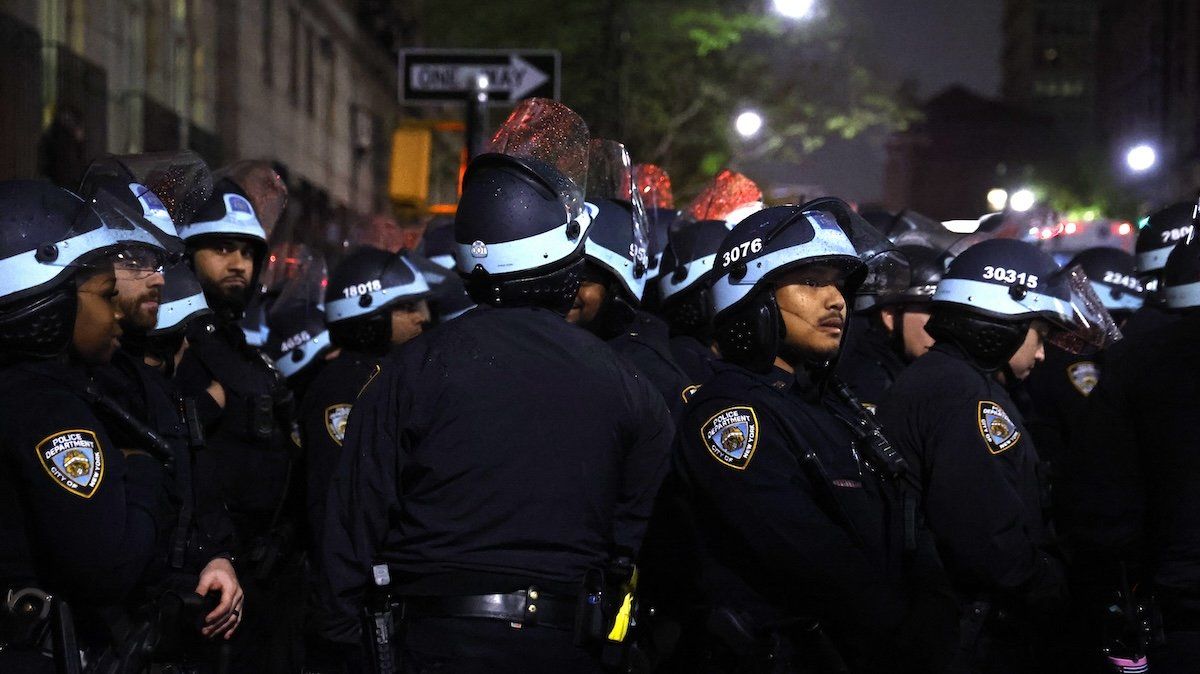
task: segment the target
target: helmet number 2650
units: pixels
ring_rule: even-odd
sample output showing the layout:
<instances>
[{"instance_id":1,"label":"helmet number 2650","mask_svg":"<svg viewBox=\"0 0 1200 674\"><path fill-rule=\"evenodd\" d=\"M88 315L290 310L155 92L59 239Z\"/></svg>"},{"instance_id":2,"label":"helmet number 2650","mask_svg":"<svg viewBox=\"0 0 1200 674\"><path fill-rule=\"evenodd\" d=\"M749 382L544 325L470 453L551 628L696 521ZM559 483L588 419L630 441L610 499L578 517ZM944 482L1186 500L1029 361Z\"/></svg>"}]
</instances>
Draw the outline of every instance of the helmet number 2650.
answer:
<instances>
[{"instance_id":1,"label":"helmet number 2650","mask_svg":"<svg viewBox=\"0 0 1200 674\"><path fill-rule=\"evenodd\" d=\"M1037 288L1039 279L1037 275L1029 274L1006 268L990 266L984 266L983 278L998 281L1005 283L1018 283L1032 289Z\"/></svg>"},{"instance_id":2,"label":"helmet number 2650","mask_svg":"<svg viewBox=\"0 0 1200 674\"><path fill-rule=\"evenodd\" d=\"M735 246L730 250L724 253L722 259L722 267L726 267L752 253L756 253L761 252L763 245L763 241L760 237Z\"/></svg>"}]
</instances>

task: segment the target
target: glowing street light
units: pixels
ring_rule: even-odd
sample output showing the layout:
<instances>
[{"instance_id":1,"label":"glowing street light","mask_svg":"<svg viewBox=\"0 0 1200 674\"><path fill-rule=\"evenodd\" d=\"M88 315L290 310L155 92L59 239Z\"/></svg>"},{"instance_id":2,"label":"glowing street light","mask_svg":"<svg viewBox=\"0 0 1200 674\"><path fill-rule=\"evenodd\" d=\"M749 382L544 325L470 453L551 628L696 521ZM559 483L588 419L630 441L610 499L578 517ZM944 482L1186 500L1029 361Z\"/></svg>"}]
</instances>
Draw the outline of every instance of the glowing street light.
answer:
<instances>
[{"instance_id":1,"label":"glowing street light","mask_svg":"<svg viewBox=\"0 0 1200 674\"><path fill-rule=\"evenodd\" d=\"M1030 210L1035 204L1036 198L1033 192L1026 188L1015 191L1010 197L1008 203L1012 210L1018 212L1025 212Z\"/></svg>"},{"instance_id":2,"label":"glowing street light","mask_svg":"<svg viewBox=\"0 0 1200 674\"><path fill-rule=\"evenodd\" d=\"M740 136L746 139L756 136L762 129L764 122L763 118L760 113L752 110L747 110L738 114L735 120L735 129Z\"/></svg>"},{"instance_id":3,"label":"glowing street light","mask_svg":"<svg viewBox=\"0 0 1200 674\"><path fill-rule=\"evenodd\" d=\"M987 201L992 211L999 211L1003 210L1008 201L1009 196L1007 191L1001 188L993 188L987 192Z\"/></svg>"},{"instance_id":4,"label":"glowing street light","mask_svg":"<svg viewBox=\"0 0 1200 674\"><path fill-rule=\"evenodd\" d=\"M774 12L785 18L793 20L805 20L811 18L815 5L815 0L773 0L772 4Z\"/></svg>"},{"instance_id":5,"label":"glowing street light","mask_svg":"<svg viewBox=\"0 0 1200 674\"><path fill-rule=\"evenodd\" d=\"M1141 173L1149 170L1155 166L1157 162L1157 152L1150 144L1142 143L1134 146L1129 149L1126 154L1125 159L1127 165L1130 170L1136 173Z\"/></svg>"}]
</instances>

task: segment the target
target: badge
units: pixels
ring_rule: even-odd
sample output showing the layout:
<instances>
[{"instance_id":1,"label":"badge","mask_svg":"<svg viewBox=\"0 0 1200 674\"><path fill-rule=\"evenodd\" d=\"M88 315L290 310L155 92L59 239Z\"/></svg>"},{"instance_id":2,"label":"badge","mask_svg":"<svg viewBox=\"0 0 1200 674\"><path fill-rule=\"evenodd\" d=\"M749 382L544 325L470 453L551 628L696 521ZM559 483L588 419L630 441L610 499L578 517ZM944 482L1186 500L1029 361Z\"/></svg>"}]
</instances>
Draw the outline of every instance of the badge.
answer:
<instances>
[{"instance_id":1,"label":"badge","mask_svg":"<svg viewBox=\"0 0 1200 674\"><path fill-rule=\"evenodd\" d=\"M999 454L1009 449L1019 441L1021 434L1005 410L999 404L989 401L980 401L978 407L978 416L980 432L988 447L989 452L993 454Z\"/></svg>"},{"instance_id":2,"label":"badge","mask_svg":"<svg viewBox=\"0 0 1200 674\"><path fill-rule=\"evenodd\" d=\"M488 250L486 244L480 240L476 240L471 245L471 253L474 258L483 258L488 256Z\"/></svg>"},{"instance_id":3,"label":"badge","mask_svg":"<svg viewBox=\"0 0 1200 674\"><path fill-rule=\"evenodd\" d=\"M348 418L352 408L351 404L335 404L326 408L325 413L325 425L330 437L339 447L342 446L345 435Z\"/></svg>"},{"instance_id":4,"label":"badge","mask_svg":"<svg viewBox=\"0 0 1200 674\"><path fill-rule=\"evenodd\" d=\"M77 429L60 431L45 438L36 447L38 456L44 468L57 484L71 493L84 498L89 498L94 494L102 479L104 470L104 462L101 448L95 433L89 430Z\"/></svg>"},{"instance_id":5,"label":"badge","mask_svg":"<svg viewBox=\"0 0 1200 674\"><path fill-rule=\"evenodd\" d=\"M708 420L701 429L702 439L711 454L724 465L737 470L744 470L751 459L758 441L756 415L752 408L744 406L729 407L719 412Z\"/></svg>"},{"instance_id":6,"label":"badge","mask_svg":"<svg viewBox=\"0 0 1200 674\"><path fill-rule=\"evenodd\" d=\"M1067 375L1073 386L1085 397L1089 396L1098 383L1099 377L1099 370L1094 362L1088 361L1080 361L1067 367Z\"/></svg>"},{"instance_id":7,"label":"badge","mask_svg":"<svg viewBox=\"0 0 1200 674\"><path fill-rule=\"evenodd\" d=\"M685 404L689 402L699 389L701 387L698 385L691 385L684 388L681 392L681 398Z\"/></svg>"}]
</instances>

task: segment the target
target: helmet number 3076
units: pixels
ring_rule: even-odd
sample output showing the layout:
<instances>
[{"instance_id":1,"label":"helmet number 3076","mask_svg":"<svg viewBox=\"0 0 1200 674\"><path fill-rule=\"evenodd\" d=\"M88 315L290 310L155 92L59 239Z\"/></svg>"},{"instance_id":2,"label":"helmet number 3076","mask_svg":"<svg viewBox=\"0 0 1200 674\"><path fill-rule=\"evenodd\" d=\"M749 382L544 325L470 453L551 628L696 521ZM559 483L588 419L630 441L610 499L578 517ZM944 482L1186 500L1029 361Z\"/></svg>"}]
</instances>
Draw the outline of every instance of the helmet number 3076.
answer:
<instances>
[{"instance_id":1,"label":"helmet number 3076","mask_svg":"<svg viewBox=\"0 0 1200 674\"><path fill-rule=\"evenodd\" d=\"M723 254L722 262L722 266L726 267L752 253L756 253L761 252L763 245L763 241L760 237L753 240L739 244Z\"/></svg>"},{"instance_id":2,"label":"helmet number 3076","mask_svg":"<svg viewBox=\"0 0 1200 674\"><path fill-rule=\"evenodd\" d=\"M1018 283L1032 289L1038 286L1039 276L1002 267L984 266L983 278L989 280L994 280L1006 283Z\"/></svg>"}]
</instances>

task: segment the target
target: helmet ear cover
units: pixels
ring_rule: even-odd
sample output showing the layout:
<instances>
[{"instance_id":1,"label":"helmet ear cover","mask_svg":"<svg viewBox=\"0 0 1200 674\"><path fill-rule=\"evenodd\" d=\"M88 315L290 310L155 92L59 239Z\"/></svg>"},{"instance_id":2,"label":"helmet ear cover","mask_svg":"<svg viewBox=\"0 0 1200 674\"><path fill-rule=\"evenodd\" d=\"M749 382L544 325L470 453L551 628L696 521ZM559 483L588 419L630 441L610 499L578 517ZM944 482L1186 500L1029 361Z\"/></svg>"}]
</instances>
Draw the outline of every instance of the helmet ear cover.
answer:
<instances>
[{"instance_id":1,"label":"helmet ear cover","mask_svg":"<svg viewBox=\"0 0 1200 674\"><path fill-rule=\"evenodd\" d=\"M711 291L701 283L700 285L679 293L663 304L659 312L669 325L672 335L689 335L705 343L710 342L713 338L711 308Z\"/></svg>"},{"instance_id":2,"label":"helmet ear cover","mask_svg":"<svg viewBox=\"0 0 1200 674\"><path fill-rule=\"evenodd\" d=\"M944 341L957 345L987 370L997 370L1004 367L1025 341L1032 319L1005 321L979 315L967 309L935 302L930 309L931 315L925 327L926 331L938 341Z\"/></svg>"},{"instance_id":3,"label":"helmet ear cover","mask_svg":"<svg viewBox=\"0 0 1200 674\"><path fill-rule=\"evenodd\" d=\"M47 292L0 308L0 362L11 362L25 358L34 359L52 358L65 352L71 344L77 314L78 300L75 282L66 282Z\"/></svg>"},{"instance_id":4,"label":"helmet ear cover","mask_svg":"<svg viewBox=\"0 0 1200 674\"><path fill-rule=\"evenodd\" d=\"M755 372L768 372L774 364L785 336L785 328L772 287L759 292L738 308L723 315L715 328L715 338L723 359Z\"/></svg>"},{"instance_id":5,"label":"helmet ear cover","mask_svg":"<svg viewBox=\"0 0 1200 674\"><path fill-rule=\"evenodd\" d=\"M469 295L474 302L497 307L509 307L532 306L544 308L566 316L573 304L583 279L584 257L579 253L566 264L538 275L531 275L525 271L518 277L493 276L480 266L463 276L464 284Z\"/></svg>"}]
</instances>

